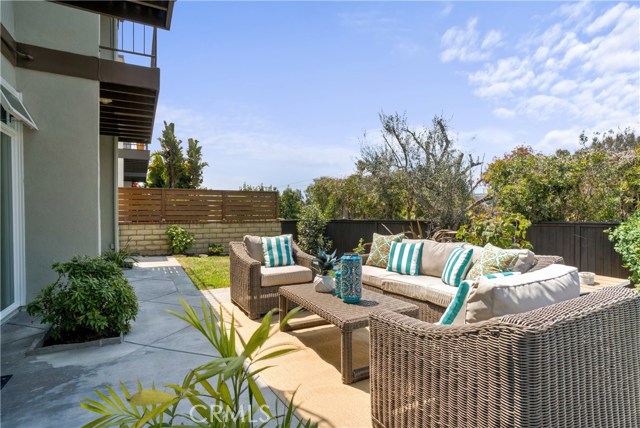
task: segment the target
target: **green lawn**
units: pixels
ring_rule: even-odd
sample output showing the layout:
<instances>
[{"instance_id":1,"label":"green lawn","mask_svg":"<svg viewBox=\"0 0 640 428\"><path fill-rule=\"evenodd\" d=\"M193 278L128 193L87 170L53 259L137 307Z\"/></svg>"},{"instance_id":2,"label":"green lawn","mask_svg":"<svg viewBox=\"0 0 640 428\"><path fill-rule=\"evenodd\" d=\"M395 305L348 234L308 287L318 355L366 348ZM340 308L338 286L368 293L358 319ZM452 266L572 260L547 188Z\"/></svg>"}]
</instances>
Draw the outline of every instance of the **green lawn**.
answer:
<instances>
[{"instance_id":1,"label":"green lawn","mask_svg":"<svg viewBox=\"0 0 640 428\"><path fill-rule=\"evenodd\" d=\"M230 278L229 273L229 256L196 257L176 256L176 258L190 278L199 289L222 288L229 287Z\"/></svg>"}]
</instances>

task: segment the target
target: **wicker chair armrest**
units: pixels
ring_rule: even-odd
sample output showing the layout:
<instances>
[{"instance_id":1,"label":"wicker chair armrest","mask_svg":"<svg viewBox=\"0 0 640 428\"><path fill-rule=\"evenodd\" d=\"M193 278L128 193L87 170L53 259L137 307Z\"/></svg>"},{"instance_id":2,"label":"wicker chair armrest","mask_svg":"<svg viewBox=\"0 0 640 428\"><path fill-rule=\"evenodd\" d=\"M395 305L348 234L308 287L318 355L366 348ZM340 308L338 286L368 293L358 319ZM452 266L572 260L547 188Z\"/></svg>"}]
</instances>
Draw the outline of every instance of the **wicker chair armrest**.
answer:
<instances>
[{"instance_id":1,"label":"wicker chair armrest","mask_svg":"<svg viewBox=\"0 0 640 428\"><path fill-rule=\"evenodd\" d=\"M243 303L255 298L259 298L261 291L261 266L260 262L250 257L246 250L245 245L241 242L230 242L229 246L230 266L230 289L232 298L237 302Z\"/></svg>"},{"instance_id":2,"label":"wicker chair armrest","mask_svg":"<svg viewBox=\"0 0 640 428\"><path fill-rule=\"evenodd\" d=\"M293 242L292 245L294 258L297 265L303 266L313 270L313 263L314 257L308 254L301 250L295 242Z\"/></svg>"},{"instance_id":3,"label":"wicker chair armrest","mask_svg":"<svg viewBox=\"0 0 640 428\"><path fill-rule=\"evenodd\" d=\"M565 264L563 257L559 256L547 255L536 255L535 257L537 262L530 271L536 271L544 268L553 264Z\"/></svg>"}]
</instances>

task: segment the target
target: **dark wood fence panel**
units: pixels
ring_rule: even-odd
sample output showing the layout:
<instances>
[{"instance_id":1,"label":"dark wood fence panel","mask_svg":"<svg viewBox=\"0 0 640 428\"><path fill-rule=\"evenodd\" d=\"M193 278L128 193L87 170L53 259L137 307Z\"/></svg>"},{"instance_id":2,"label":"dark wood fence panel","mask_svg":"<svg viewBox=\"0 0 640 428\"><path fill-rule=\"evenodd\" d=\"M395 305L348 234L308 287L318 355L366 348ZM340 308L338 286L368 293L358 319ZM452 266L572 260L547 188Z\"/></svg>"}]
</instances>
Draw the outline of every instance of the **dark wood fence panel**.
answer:
<instances>
[{"instance_id":1,"label":"dark wood fence panel","mask_svg":"<svg viewBox=\"0 0 640 428\"><path fill-rule=\"evenodd\" d=\"M155 189L133 188L118 188L119 202L119 223L182 223L231 222L249 222L275 220L278 218L278 197L277 192L254 192L188 189Z\"/></svg>"},{"instance_id":2,"label":"dark wood fence panel","mask_svg":"<svg viewBox=\"0 0 640 428\"><path fill-rule=\"evenodd\" d=\"M590 271L600 275L622 278L627 278L630 274L628 270L622 267L622 261L620 255L615 251L604 230L617 226L617 223L575 223L551 222L532 225L527 234L527 239L532 243L535 253L545 255L558 255L563 257L567 265L576 266L581 271ZM394 234L410 230L411 225L416 229L416 222L402 221L367 220L333 220L327 224L326 235L332 240L339 255L353 250L362 236L367 243L371 242L373 233L389 234L383 225L387 226ZM282 221L282 233L291 233L297 241L296 220ZM423 224L423 231L432 231L427 224Z\"/></svg>"},{"instance_id":3,"label":"dark wood fence panel","mask_svg":"<svg viewBox=\"0 0 640 428\"><path fill-rule=\"evenodd\" d=\"M552 223L541 223L532 225L528 232L527 237L534 247L535 252L539 254L550 254L563 256L566 264L578 267L579 271L590 271L602 275L623 278L630 276L629 271L622 267L622 261L620 255L614 250L613 245L608 239L608 235L604 231L619 225L615 223L568 223L554 222Z\"/></svg>"}]
</instances>

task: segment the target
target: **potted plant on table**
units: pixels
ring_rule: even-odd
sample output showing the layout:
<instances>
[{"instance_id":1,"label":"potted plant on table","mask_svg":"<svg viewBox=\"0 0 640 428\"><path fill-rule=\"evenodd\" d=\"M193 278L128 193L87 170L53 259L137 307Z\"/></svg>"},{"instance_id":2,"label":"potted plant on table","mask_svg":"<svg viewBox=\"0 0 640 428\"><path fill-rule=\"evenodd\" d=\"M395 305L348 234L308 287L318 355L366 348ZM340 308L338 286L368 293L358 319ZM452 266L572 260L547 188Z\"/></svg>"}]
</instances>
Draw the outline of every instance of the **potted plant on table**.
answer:
<instances>
[{"instance_id":1,"label":"potted plant on table","mask_svg":"<svg viewBox=\"0 0 640 428\"><path fill-rule=\"evenodd\" d=\"M317 273L314 281L315 291L320 292L328 293L332 292L335 287L334 280L329 273L334 267L337 262L335 249L333 253L327 253L324 249L320 248L318 252L318 256L313 260L313 265Z\"/></svg>"}]
</instances>

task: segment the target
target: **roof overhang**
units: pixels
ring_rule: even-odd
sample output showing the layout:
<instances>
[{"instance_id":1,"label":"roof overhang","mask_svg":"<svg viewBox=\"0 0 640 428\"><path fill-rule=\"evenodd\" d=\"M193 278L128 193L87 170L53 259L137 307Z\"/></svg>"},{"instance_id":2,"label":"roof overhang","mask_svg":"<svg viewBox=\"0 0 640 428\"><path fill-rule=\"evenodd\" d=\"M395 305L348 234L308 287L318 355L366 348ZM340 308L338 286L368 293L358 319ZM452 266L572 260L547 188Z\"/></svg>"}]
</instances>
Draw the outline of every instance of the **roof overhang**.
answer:
<instances>
[{"instance_id":1,"label":"roof overhang","mask_svg":"<svg viewBox=\"0 0 640 428\"><path fill-rule=\"evenodd\" d=\"M127 20L168 30L170 29L175 0L160 1L148 0L105 1L73 1L51 0L51 1L87 11L113 17Z\"/></svg>"},{"instance_id":2,"label":"roof overhang","mask_svg":"<svg viewBox=\"0 0 640 428\"><path fill-rule=\"evenodd\" d=\"M100 77L100 135L118 136L120 141L144 143L149 144L151 140L156 109L159 92L159 69L142 67L116 62L106 62L101 62Z\"/></svg>"}]
</instances>

